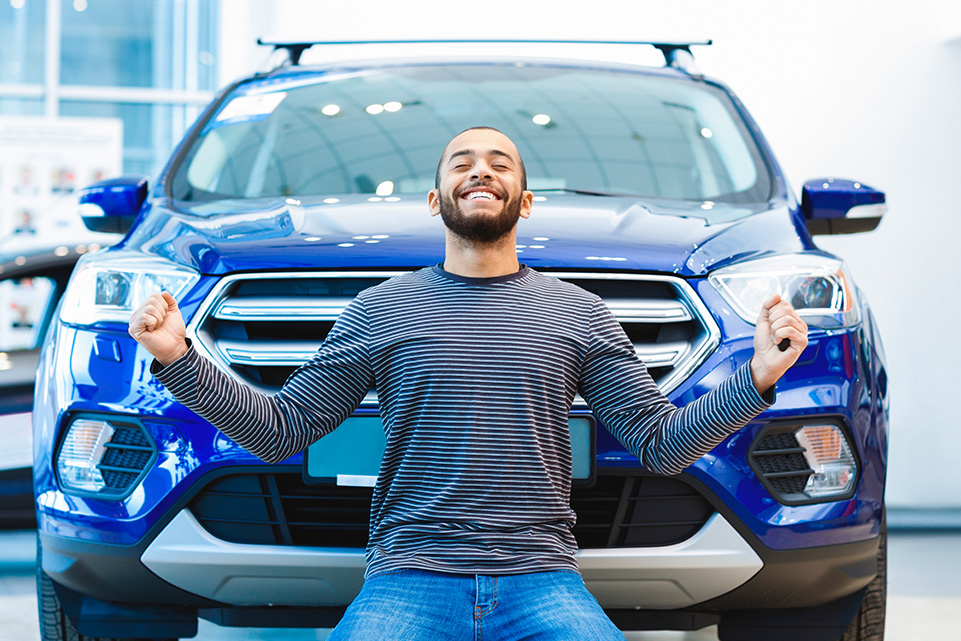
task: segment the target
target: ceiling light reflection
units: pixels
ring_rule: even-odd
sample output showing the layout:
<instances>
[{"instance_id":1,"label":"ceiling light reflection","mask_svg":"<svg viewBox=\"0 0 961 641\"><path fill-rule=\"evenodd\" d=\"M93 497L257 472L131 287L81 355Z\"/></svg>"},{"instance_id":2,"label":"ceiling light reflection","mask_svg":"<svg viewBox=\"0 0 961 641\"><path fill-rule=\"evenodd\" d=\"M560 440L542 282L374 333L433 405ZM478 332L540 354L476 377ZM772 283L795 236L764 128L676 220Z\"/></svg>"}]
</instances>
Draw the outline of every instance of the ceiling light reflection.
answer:
<instances>
[{"instance_id":1,"label":"ceiling light reflection","mask_svg":"<svg viewBox=\"0 0 961 641\"><path fill-rule=\"evenodd\" d=\"M365 110L368 114L377 115L381 113L385 110L383 105L379 104L372 104L367 106Z\"/></svg>"},{"instance_id":2,"label":"ceiling light reflection","mask_svg":"<svg viewBox=\"0 0 961 641\"><path fill-rule=\"evenodd\" d=\"M532 123L543 126L549 124L551 121L551 117L546 114L537 114L532 117Z\"/></svg>"},{"instance_id":3,"label":"ceiling light reflection","mask_svg":"<svg viewBox=\"0 0 961 641\"><path fill-rule=\"evenodd\" d=\"M700 134L705 138L708 139L712 138L713 134L713 133L710 129L705 127L700 130Z\"/></svg>"},{"instance_id":4,"label":"ceiling light reflection","mask_svg":"<svg viewBox=\"0 0 961 641\"><path fill-rule=\"evenodd\" d=\"M327 204L334 204L340 202L340 198L329 197L331 198L326 198L322 201Z\"/></svg>"},{"instance_id":5,"label":"ceiling light reflection","mask_svg":"<svg viewBox=\"0 0 961 641\"><path fill-rule=\"evenodd\" d=\"M321 110L322 113L327 116L334 116L340 113L341 109L339 105L333 104L329 104L324 106Z\"/></svg>"},{"instance_id":6,"label":"ceiling light reflection","mask_svg":"<svg viewBox=\"0 0 961 641\"><path fill-rule=\"evenodd\" d=\"M384 181L377 185L375 192L378 196L388 196L393 193L394 185L393 181Z\"/></svg>"},{"instance_id":7,"label":"ceiling light reflection","mask_svg":"<svg viewBox=\"0 0 961 641\"><path fill-rule=\"evenodd\" d=\"M395 101L390 101L383 104L383 109L388 112L396 112L402 109L403 105L401 102Z\"/></svg>"}]
</instances>

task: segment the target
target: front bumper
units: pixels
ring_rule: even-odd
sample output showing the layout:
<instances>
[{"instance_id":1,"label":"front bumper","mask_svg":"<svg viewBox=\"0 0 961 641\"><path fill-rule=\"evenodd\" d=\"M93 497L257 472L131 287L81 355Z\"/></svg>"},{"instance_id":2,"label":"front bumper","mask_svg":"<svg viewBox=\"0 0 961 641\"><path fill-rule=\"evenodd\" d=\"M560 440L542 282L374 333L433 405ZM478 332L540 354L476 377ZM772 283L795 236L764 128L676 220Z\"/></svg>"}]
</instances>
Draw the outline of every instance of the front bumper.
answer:
<instances>
[{"instance_id":1,"label":"front bumper","mask_svg":"<svg viewBox=\"0 0 961 641\"><path fill-rule=\"evenodd\" d=\"M200 608L237 608L270 606L343 608L357 595L363 582L364 555L362 550L255 545L226 542L210 535L185 507L148 543L129 547L87 542L41 533L44 571L60 584L101 601L185 605ZM790 552L771 550L752 543L720 513L713 515L695 536L680 544L645 548L583 549L577 557L585 582L604 608L610 611L642 609L702 612L717 612L729 609L803 607L819 605L855 592L866 585L875 575L878 537L863 541Z\"/></svg>"}]
</instances>

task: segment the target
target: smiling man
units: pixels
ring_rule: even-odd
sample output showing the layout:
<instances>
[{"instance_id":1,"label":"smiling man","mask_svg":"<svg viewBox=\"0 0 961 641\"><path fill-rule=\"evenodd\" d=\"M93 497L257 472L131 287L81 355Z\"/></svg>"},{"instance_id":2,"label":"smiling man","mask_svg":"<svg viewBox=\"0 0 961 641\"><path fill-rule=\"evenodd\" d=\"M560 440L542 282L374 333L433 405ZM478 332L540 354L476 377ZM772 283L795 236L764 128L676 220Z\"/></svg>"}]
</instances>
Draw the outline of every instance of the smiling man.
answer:
<instances>
[{"instance_id":1,"label":"smiling man","mask_svg":"<svg viewBox=\"0 0 961 641\"><path fill-rule=\"evenodd\" d=\"M429 194L428 199L432 215L440 214L447 230L447 258L459 258L462 252L473 253L473 249L482 249L484 254L510 258L509 254L515 254L513 266L517 264L513 242L519 218L531 215L532 194L527 191L526 169L512 141L496 129L478 127L463 132L453 139L439 161L434 189ZM479 161L483 163L489 176L483 176L475 172ZM445 186L452 188L450 195L441 191L442 179ZM510 245L510 252L505 252L505 244ZM458 243L456 248L450 247L452 242Z\"/></svg>"},{"instance_id":2,"label":"smiling man","mask_svg":"<svg viewBox=\"0 0 961 641\"><path fill-rule=\"evenodd\" d=\"M509 138L492 128L472 128L456 136L443 152L428 202L431 213L442 217L446 228L445 263L394 278L360 293L345 310L319 350L274 396L265 396L231 379L191 349L176 301L168 294L154 294L130 319L130 332L156 358L150 370L175 396L253 454L272 464L286 459L335 429L359 404L372 385L378 392L387 445L373 495L365 585L329 639L374 640L623 639L585 586L577 568L570 497L572 461L568 414L578 392L605 427L652 471L674 475L689 466L773 402L773 386L807 345L807 328L788 303L772 297L759 312L752 359L711 392L679 409L660 393L617 321L598 296L519 264L514 246L518 221L531 215L532 201L521 156Z\"/></svg>"}]
</instances>

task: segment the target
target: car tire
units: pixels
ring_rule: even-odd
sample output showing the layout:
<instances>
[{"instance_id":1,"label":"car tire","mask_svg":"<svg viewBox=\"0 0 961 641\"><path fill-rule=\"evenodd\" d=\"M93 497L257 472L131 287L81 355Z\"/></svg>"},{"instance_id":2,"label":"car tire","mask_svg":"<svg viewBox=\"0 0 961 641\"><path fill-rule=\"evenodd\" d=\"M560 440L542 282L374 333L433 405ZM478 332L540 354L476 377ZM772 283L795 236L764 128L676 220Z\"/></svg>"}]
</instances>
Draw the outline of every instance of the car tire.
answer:
<instances>
[{"instance_id":1,"label":"car tire","mask_svg":"<svg viewBox=\"0 0 961 641\"><path fill-rule=\"evenodd\" d=\"M69 619L62 607L51 579L42 569L42 549L38 536L37 545L36 572L39 622L41 641L177 641L173 639L119 639L99 637L92 637L81 634Z\"/></svg>"},{"instance_id":2,"label":"car tire","mask_svg":"<svg viewBox=\"0 0 961 641\"><path fill-rule=\"evenodd\" d=\"M867 586L864 597L857 613L840 641L883 641L886 607L886 590L887 586L886 563L887 532L886 527L886 516L882 515L879 546L877 557L877 575Z\"/></svg>"}]
</instances>

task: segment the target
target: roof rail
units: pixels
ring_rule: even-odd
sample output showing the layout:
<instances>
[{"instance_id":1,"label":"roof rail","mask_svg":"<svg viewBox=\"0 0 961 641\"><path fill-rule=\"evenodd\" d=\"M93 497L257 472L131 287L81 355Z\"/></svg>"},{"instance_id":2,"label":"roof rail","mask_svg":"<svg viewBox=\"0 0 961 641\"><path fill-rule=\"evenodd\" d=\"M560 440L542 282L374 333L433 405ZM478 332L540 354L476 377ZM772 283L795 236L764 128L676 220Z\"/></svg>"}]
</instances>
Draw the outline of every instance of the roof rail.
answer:
<instances>
[{"instance_id":1,"label":"roof rail","mask_svg":"<svg viewBox=\"0 0 961 641\"><path fill-rule=\"evenodd\" d=\"M271 61L273 69L288 65L299 65L303 52L314 46L341 45L390 44L592 44L625 45L646 45L656 47L664 56L666 65L680 70L690 75L700 77L700 73L696 68L691 50L691 46L707 46L712 44L713 40L685 41L642 41L538 39L464 39L371 40L317 41L283 41L258 38L257 45L272 46L275 52L282 52L282 55L274 56Z\"/></svg>"}]
</instances>

